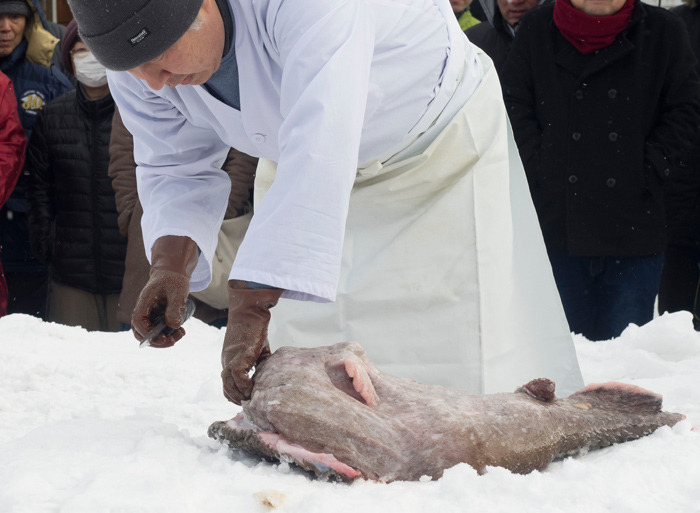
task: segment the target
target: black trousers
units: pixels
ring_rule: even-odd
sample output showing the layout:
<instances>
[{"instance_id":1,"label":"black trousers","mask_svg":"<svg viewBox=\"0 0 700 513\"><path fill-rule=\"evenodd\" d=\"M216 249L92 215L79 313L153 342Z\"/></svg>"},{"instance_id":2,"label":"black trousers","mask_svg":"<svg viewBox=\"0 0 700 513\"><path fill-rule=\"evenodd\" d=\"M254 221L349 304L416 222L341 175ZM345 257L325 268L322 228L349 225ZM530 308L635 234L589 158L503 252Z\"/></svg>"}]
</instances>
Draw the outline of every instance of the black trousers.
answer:
<instances>
[{"instance_id":1,"label":"black trousers","mask_svg":"<svg viewBox=\"0 0 700 513\"><path fill-rule=\"evenodd\" d=\"M654 303L658 293L659 281L664 259L664 254L619 257L611 256L592 257L570 256L564 251L550 248L548 252L554 276L570 328L573 332L582 334L590 341L607 340L619 336L630 323L640 326L652 320L654 313Z\"/></svg>"},{"instance_id":2,"label":"black trousers","mask_svg":"<svg viewBox=\"0 0 700 513\"><path fill-rule=\"evenodd\" d=\"M8 305L7 310L8 314L12 314L19 313L31 315L45 320L47 304L48 290L48 272L44 270L23 271L9 272L5 269L5 275L8 291Z\"/></svg>"},{"instance_id":3,"label":"black trousers","mask_svg":"<svg viewBox=\"0 0 700 513\"><path fill-rule=\"evenodd\" d=\"M662 271L658 301L658 307L659 313L685 311L693 312L695 328L700 331L700 299L698 295L698 288L700 284L700 248L669 244L666 249L664 266Z\"/></svg>"}]
</instances>

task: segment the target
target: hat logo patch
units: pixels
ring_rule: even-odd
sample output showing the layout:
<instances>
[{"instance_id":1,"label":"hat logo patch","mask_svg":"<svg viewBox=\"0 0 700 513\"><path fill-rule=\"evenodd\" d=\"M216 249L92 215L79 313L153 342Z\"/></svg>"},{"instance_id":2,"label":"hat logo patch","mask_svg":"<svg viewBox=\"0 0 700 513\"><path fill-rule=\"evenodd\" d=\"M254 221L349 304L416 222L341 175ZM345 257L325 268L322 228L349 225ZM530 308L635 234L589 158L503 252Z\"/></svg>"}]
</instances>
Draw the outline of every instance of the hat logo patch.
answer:
<instances>
[{"instance_id":1,"label":"hat logo patch","mask_svg":"<svg viewBox=\"0 0 700 513\"><path fill-rule=\"evenodd\" d=\"M130 42L132 46L134 46L140 43L147 37L150 35L150 31L146 28L144 27L140 32L131 38L130 37Z\"/></svg>"}]
</instances>

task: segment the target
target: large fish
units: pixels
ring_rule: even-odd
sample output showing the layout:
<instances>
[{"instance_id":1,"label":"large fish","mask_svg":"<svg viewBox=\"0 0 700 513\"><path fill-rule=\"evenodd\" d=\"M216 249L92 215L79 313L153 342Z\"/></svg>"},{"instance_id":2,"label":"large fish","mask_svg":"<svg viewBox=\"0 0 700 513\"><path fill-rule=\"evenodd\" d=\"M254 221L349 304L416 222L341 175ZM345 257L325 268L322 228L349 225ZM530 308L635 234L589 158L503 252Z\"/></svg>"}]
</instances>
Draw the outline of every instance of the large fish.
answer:
<instances>
[{"instance_id":1,"label":"large fish","mask_svg":"<svg viewBox=\"0 0 700 513\"><path fill-rule=\"evenodd\" d=\"M424 476L439 478L446 469L464 461L481 472L488 466L501 466L519 474L544 469L554 459L648 435L661 426L671 426L685 418L682 414L661 412L661 396L635 386L618 383L590 385L564 399L555 398L553 382L547 379L535 379L514 392L480 396L444 387L427 385L385 374L373 365L358 343L341 343L333 346L309 349L282 348L257 366L251 400L243 403L243 412L230 421L211 424L209 435L226 442L233 447L253 452L264 457L292 462L325 478L331 477L349 481L358 477L385 482L396 480L417 480Z\"/></svg>"}]
</instances>

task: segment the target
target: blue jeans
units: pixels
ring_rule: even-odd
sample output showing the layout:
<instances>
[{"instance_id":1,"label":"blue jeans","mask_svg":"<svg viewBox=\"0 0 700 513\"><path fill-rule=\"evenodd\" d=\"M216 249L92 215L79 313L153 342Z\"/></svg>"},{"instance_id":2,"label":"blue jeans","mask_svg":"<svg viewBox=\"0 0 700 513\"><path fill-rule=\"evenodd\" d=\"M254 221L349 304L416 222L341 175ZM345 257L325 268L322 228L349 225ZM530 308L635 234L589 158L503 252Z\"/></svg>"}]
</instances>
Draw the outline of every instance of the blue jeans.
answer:
<instances>
[{"instance_id":1,"label":"blue jeans","mask_svg":"<svg viewBox=\"0 0 700 513\"><path fill-rule=\"evenodd\" d=\"M548 252L554 276L571 331L582 334L589 340L605 340L617 337L631 323L642 325L652 320L654 313L654 304L659 288L660 279L664 258L663 254L644 256L618 257L584 257L570 256L564 250L550 249Z\"/></svg>"}]
</instances>

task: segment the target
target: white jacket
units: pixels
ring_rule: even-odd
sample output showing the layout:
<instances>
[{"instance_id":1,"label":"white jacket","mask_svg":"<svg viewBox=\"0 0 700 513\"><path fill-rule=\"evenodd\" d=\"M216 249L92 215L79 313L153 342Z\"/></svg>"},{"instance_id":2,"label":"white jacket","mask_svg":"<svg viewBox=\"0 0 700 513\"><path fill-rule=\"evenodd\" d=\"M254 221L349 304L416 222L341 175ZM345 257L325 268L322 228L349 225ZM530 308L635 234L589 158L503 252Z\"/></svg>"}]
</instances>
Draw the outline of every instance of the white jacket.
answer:
<instances>
[{"instance_id":1,"label":"white jacket","mask_svg":"<svg viewBox=\"0 0 700 513\"><path fill-rule=\"evenodd\" d=\"M235 20L235 46L240 82L241 111L237 111L214 98L202 86L179 86L155 91L126 72L109 72L110 87L125 124L134 136L139 194L144 207L143 228L146 251L162 235L187 235L197 243L202 253L191 283L192 291L204 288L210 280L212 259L229 189L228 178L220 169L229 147L278 162L276 180L255 214L230 276L286 289L285 297L331 302L336 295L348 203L358 168L385 161L411 143L432 124L449 101L461 77L473 91L482 78L473 49L458 26L448 0L229 0Z\"/></svg>"}]
</instances>

